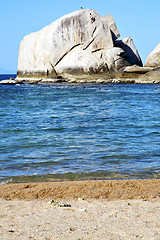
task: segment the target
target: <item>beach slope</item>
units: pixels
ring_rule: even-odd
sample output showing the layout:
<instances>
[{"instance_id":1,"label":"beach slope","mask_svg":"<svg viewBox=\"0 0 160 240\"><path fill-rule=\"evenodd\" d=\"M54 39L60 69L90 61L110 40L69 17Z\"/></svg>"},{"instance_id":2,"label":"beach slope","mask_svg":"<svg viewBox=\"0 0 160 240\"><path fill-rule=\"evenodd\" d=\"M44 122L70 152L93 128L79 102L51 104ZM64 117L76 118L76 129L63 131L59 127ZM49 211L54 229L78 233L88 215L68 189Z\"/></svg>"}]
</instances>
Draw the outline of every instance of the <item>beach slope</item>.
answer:
<instances>
[{"instance_id":1,"label":"beach slope","mask_svg":"<svg viewBox=\"0 0 160 240\"><path fill-rule=\"evenodd\" d=\"M9 184L0 185L0 239L36 239L40 240L69 239L87 239L95 240L100 239L151 239L158 240L160 235L160 179L154 179L152 180L126 180L112 181L108 180L88 181L74 181L39 183L31 183ZM54 199L62 204L51 204L50 201ZM72 205L65 208L63 204Z\"/></svg>"}]
</instances>

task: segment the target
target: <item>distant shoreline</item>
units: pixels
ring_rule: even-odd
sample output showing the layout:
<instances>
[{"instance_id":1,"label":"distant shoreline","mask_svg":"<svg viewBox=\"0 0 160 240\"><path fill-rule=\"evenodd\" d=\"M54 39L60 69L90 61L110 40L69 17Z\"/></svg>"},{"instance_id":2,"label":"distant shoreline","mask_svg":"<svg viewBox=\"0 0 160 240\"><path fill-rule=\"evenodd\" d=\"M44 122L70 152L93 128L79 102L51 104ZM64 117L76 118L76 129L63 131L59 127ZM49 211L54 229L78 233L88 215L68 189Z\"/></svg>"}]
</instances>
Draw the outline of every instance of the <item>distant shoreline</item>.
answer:
<instances>
[{"instance_id":1,"label":"distant shoreline","mask_svg":"<svg viewBox=\"0 0 160 240\"><path fill-rule=\"evenodd\" d=\"M17 72L13 73L15 72L0 72L0 75L17 75Z\"/></svg>"}]
</instances>

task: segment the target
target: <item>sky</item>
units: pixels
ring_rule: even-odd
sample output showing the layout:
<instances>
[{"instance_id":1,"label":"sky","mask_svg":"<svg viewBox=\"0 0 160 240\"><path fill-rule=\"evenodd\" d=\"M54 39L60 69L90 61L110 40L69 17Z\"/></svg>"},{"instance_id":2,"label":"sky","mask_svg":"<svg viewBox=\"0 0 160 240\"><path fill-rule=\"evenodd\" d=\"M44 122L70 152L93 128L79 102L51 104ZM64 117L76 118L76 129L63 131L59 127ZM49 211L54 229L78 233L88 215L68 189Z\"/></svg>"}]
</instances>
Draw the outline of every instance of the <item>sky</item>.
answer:
<instances>
[{"instance_id":1,"label":"sky","mask_svg":"<svg viewBox=\"0 0 160 240\"><path fill-rule=\"evenodd\" d=\"M14 73L17 71L19 48L20 43L24 37L32 32L38 31L47 25L48 25L59 18L67 14L78 10L82 7L85 9L92 9L98 12L101 16L111 14L115 21L120 34L120 39L127 37L131 37L132 38L142 60L143 64L145 64L147 57L160 42L160 0L154 0L151 1L147 0L120 0L85 0L71 1L61 0L57 1L53 0L29 0L25 1L19 0L7 0L1 1L0 8L0 68L7 69Z\"/></svg>"}]
</instances>

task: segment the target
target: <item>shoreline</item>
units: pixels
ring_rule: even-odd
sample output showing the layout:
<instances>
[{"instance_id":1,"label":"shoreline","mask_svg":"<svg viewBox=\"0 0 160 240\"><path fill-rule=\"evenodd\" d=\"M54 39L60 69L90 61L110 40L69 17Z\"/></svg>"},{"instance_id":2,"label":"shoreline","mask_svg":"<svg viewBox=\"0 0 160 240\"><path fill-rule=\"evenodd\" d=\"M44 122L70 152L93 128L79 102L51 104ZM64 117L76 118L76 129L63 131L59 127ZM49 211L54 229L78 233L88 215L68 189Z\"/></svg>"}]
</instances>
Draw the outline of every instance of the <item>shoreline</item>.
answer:
<instances>
[{"instance_id":1,"label":"shoreline","mask_svg":"<svg viewBox=\"0 0 160 240\"><path fill-rule=\"evenodd\" d=\"M134 66L129 66L123 69L116 72L111 73L95 74L66 74L50 76L38 75L18 75L14 78L7 79L3 80L0 81L0 84L5 85L11 85L32 84L54 84L58 83L69 84L105 84L109 83L116 84L160 84L160 67L154 67L156 68L148 67L140 67L136 65L132 65Z\"/></svg>"},{"instance_id":2,"label":"shoreline","mask_svg":"<svg viewBox=\"0 0 160 240\"><path fill-rule=\"evenodd\" d=\"M66 181L44 182L15 183L0 184L0 199L12 200L16 199L25 200L34 200L63 199L76 199L80 198L85 199L105 199L109 201L115 200L138 199L147 199L145 200L160 198L160 179L136 179L132 180L92 180Z\"/></svg>"}]
</instances>

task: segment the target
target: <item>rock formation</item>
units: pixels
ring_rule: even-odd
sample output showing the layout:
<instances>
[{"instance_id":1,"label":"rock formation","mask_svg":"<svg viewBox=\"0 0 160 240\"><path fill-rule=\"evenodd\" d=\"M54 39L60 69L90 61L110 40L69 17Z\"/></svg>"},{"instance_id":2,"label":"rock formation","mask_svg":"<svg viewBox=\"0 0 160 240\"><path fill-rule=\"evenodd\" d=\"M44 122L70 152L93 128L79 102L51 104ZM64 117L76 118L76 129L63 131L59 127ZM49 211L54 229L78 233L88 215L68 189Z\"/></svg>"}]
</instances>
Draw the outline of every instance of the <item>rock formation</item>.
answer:
<instances>
[{"instance_id":1,"label":"rock formation","mask_svg":"<svg viewBox=\"0 0 160 240\"><path fill-rule=\"evenodd\" d=\"M155 67L153 68L158 67L160 66L160 42L155 48L149 55L147 58L145 65L147 67Z\"/></svg>"},{"instance_id":2,"label":"rock formation","mask_svg":"<svg viewBox=\"0 0 160 240\"><path fill-rule=\"evenodd\" d=\"M150 67L142 67L135 65L131 66L129 66L125 68L124 69L122 73L121 74L121 78L138 78L142 76L140 75L145 75L147 73L152 71L154 69Z\"/></svg>"},{"instance_id":3,"label":"rock formation","mask_svg":"<svg viewBox=\"0 0 160 240\"><path fill-rule=\"evenodd\" d=\"M149 84L153 84L153 83L155 84L160 83L160 67L159 67L157 68L156 68L151 71L147 72L147 73L140 76L136 81L136 83L140 83L143 84L141 83Z\"/></svg>"},{"instance_id":4,"label":"rock formation","mask_svg":"<svg viewBox=\"0 0 160 240\"><path fill-rule=\"evenodd\" d=\"M20 45L17 73L18 77L44 77L48 78L58 76L76 75L93 74L103 74L111 76L115 72L119 71L125 67L136 64L142 67L142 62L131 38L127 38L122 40L116 40L120 35L113 18L111 15L101 16L93 10L85 9L87 10L80 10L67 15L61 18L37 32L30 34L23 39Z\"/></svg>"},{"instance_id":5,"label":"rock formation","mask_svg":"<svg viewBox=\"0 0 160 240\"><path fill-rule=\"evenodd\" d=\"M115 46L119 47L124 50L125 54L125 59L132 65L143 66L141 59L135 46L132 39L129 37L127 38L123 38L125 39L115 41Z\"/></svg>"}]
</instances>

